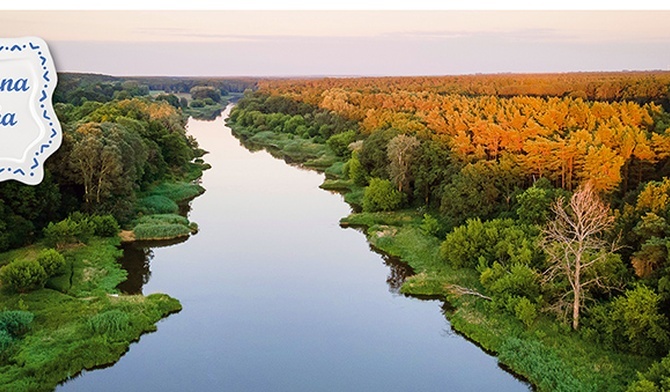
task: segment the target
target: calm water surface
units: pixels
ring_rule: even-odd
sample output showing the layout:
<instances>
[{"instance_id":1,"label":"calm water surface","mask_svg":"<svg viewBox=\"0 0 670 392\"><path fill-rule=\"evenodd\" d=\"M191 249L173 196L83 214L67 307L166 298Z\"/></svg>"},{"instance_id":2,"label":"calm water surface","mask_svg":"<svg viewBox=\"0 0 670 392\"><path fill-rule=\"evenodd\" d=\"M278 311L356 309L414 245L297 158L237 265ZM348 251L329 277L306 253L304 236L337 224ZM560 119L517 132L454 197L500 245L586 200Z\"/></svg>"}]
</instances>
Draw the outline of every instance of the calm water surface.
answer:
<instances>
[{"instance_id":1,"label":"calm water surface","mask_svg":"<svg viewBox=\"0 0 670 392\"><path fill-rule=\"evenodd\" d=\"M403 278L412 271L371 250L364 236L356 230L339 228L338 220L351 212L340 196L319 189L323 175L290 166L262 151L252 153L242 147L219 117L215 122L189 121L188 130L210 154L204 158L214 167L205 173L202 182L207 192L192 202L190 218L199 224L200 232L185 242L146 249L127 248L124 264L132 276L121 288L127 292L164 292L181 300L184 310L158 323L158 332L143 336L118 363L109 368L87 372L59 387L58 391L480 391L529 391L529 386L498 367L496 359L452 332L442 312L442 302L409 298L396 294Z\"/></svg>"}]
</instances>

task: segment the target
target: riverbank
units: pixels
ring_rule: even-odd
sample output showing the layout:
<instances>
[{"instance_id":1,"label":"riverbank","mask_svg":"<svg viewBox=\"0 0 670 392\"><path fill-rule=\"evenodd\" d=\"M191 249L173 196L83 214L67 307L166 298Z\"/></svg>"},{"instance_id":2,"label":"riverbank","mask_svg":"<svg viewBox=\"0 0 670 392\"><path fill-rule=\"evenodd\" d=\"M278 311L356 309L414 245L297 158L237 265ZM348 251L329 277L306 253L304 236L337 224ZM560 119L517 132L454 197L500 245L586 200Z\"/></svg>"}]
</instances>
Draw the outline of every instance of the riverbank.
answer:
<instances>
[{"instance_id":1,"label":"riverbank","mask_svg":"<svg viewBox=\"0 0 670 392\"><path fill-rule=\"evenodd\" d=\"M72 246L62 251L70 268L60 282L47 283L46 288L22 294L11 294L0 291L0 308L27 311L35 316L27 334L2 353L0 369L0 391L52 391L58 383L75 376L83 370L106 366L118 361L132 342L139 340L142 334L156 330L156 322L165 317L182 309L179 301L164 294L140 295L127 296L118 294L115 287L126 279L126 273L116 261L121 255L118 238L93 238L88 244ZM0 254L0 265L15 259L28 259L47 247L43 243L38 243L27 247Z\"/></svg>"},{"instance_id":2,"label":"riverbank","mask_svg":"<svg viewBox=\"0 0 670 392\"><path fill-rule=\"evenodd\" d=\"M485 298L476 294L484 291L475 270L451 268L439 258L439 248L443 239L427 233L422 229L424 211L420 208L392 212L356 213L342 219L341 226L362 227L371 245L389 254L397 256L417 273L405 281L401 289L402 293L413 296L439 298L449 303L450 309L445 315L454 330L470 339L484 349L496 355L504 367L528 380L540 391L591 391L604 390L623 391L637 377L637 373L646 370L653 361L649 358L613 352L581 337L567 327L540 315L529 325L524 325L519 319L497 309ZM295 135L268 131L256 132L250 127L246 128L229 122L234 134L250 149L265 148L275 156L291 164L297 164L326 173L326 179L322 188L343 193L346 200L356 209L362 204L363 189L344 177L343 172L344 161L324 144Z\"/></svg>"},{"instance_id":3,"label":"riverbank","mask_svg":"<svg viewBox=\"0 0 670 392\"><path fill-rule=\"evenodd\" d=\"M134 207L138 217L118 235L106 238L94 237L86 242L68 245L59 251L66 259L66 272L48 280L45 288L21 294L12 293L6 290L0 291L0 309L25 311L34 316L27 333L0 352L0 391L51 391L60 383L86 370L108 366L118 361L128 349L130 344L139 340L143 334L156 331L158 321L183 309L179 301L165 294L137 295L121 295L116 287L126 279L127 273L117 261L122 256L121 241L149 240L183 238L197 231L197 224L180 215L190 200L204 193L205 189L196 182L210 166L201 161L189 165L177 179L157 184L140 194ZM0 254L0 267L16 260L32 260L49 246L42 241L32 245Z\"/></svg>"}]
</instances>

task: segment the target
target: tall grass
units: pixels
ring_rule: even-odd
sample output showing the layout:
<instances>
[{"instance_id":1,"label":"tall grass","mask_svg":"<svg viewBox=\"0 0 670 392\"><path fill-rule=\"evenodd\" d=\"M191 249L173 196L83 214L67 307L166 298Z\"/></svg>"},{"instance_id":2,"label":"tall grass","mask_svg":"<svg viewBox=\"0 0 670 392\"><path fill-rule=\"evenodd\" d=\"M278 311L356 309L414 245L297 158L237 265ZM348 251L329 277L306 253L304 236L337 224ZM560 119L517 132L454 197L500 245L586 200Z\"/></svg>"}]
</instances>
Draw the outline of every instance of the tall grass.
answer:
<instances>
[{"instance_id":1,"label":"tall grass","mask_svg":"<svg viewBox=\"0 0 670 392\"><path fill-rule=\"evenodd\" d=\"M180 237L187 236L191 233L191 229L187 226L171 223L143 223L135 226L133 230L136 240L153 240L177 238Z\"/></svg>"},{"instance_id":2,"label":"tall grass","mask_svg":"<svg viewBox=\"0 0 670 392\"><path fill-rule=\"evenodd\" d=\"M161 195L152 195L143 198L139 200L137 208L138 212L145 214L165 214L176 213L179 209L177 203L171 199L165 196Z\"/></svg>"}]
</instances>

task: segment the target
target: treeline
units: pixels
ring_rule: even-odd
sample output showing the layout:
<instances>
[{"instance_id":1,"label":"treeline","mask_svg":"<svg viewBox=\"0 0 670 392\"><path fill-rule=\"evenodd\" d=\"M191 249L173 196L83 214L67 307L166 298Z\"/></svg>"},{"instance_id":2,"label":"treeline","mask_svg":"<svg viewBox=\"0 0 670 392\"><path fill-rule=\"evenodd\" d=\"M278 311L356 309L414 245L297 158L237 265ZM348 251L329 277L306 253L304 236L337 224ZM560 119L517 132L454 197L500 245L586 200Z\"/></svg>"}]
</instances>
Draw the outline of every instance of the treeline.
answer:
<instances>
[{"instance_id":1,"label":"treeline","mask_svg":"<svg viewBox=\"0 0 670 392\"><path fill-rule=\"evenodd\" d=\"M632 101L639 104L654 103L664 106L666 110L670 109L670 71L646 71L644 72L610 72L546 74L505 74L428 77L347 78L325 79L311 79L259 80L259 87L264 90L290 94L302 101L318 104L321 92L334 88L360 92L362 96L378 93L387 93L399 91L445 95L455 94L473 97L478 96L495 96L502 97L525 96L550 97L570 97L593 101Z\"/></svg>"},{"instance_id":2,"label":"treeline","mask_svg":"<svg viewBox=\"0 0 670 392\"><path fill-rule=\"evenodd\" d=\"M139 96L144 96L148 95L150 91L148 86L137 81L131 81L106 75L88 74L59 73L59 82L53 98L54 103L70 103L76 105L80 105L87 101L103 102L108 102L115 99L126 99Z\"/></svg>"},{"instance_id":3,"label":"treeline","mask_svg":"<svg viewBox=\"0 0 670 392\"><path fill-rule=\"evenodd\" d=\"M244 127L253 127L257 132L268 131L291 134L306 138L314 138L318 142L325 143L331 136L357 127L356 121L346 119L342 116L327 109L318 108L306 103L299 102L280 96L270 96L248 93L231 114L231 120Z\"/></svg>"},{"instance_id":4,"label":"treeline","mask_svg":"<svg viewBox=\"0 0 670 392\"><path fill-rule=\"evenodd\" d=\"M63 129L62 147L46 162L44 181L37 186L26 186L13 181L0 183L0 251L25 245L42 236L42 230L51 222L59 222L77 211L92 215L113 215L122 225L134 217L138 193L164 180L179 180L189 177L189 171L198 170L191 161L203 153L194 139L186 134L184 117L179 110L164 101L141 98L121 99L106 102L87 100L78 105L76 97L72 103L56 103L55 108Z\"/></svg>"},{"instance_id":5,"label":"treeline","mask_svg":"<svg viewBox=\"0 0 670 392\"><path fill-rule=\"evenodd\" d=\"M625 74L592 74L423 78L335 79L262 82L257 93L248 93L231 114L230 123L246 135L268 131L327 145L340 160L325 172L342 177L341 185L351 189L345 198L360 205L367 212L409 209L422 211L421 232L441 239L440 265L432 266L427 279L436 279L447 267L477 278L464 292L488 297L487 313L494 317L512 317L528 331L518 343L523 347L536 345L536 340L553 347L562 339L572 339L570 345L594 344L594 350L630 374L641 365L635 356L659 360L670 350L670 267L668 250L670 238L670 183L668 176L670 151L670 115L660 106L667 97L668 73L633 73ZM637 380L598 380L619 390L631 382L630 391L654 391L670 379L670 360L664 359ZM571 94L587 82L600 86L620 82L619 90L635 91L635 99L626 100L613 93L592 99ZM502 85L527 85L521 96L503 97L499 92ZM564 79L563 93L543 91L543 79L556 83ZM554 388L575 386L571 377L546 382ZM571 325L578 333L560 333L559 325ZM571 242L585 226L585 242ZM317 115L331 124L316 124ZM486 87L494 89L490 96L483 93ZM540 96L528 96L534 87ZM613 360L612 352L624 355ZM597 224L587 224L592 217Z\"/></svg>"},{"instance_id":6,"label":"treeline","mask_svg":"<svg viewBox=\"0 0 670 392\"><path fill-rule=\"evenodd\" d=\"M168 94L183 93L190 93L194 88L205 87L213 88L221 96L225 96L231 93L241 93L248 89L256 89L257 79L247 78L198 78L176 77L117 77L99 74L59 73L59 80L58 87L54 94L54 102L65 103L71 103L75 105L79 105L86 101L106 102L116 99L125 99L149 95L150 91L162 91Z\"/></svg>"},{"instance_id":7,"label":"treeline","mask_svg":"<svg viewBox=\"0 0 670 392\"><path fill-rule=\"evenodd\" d=\"M219 90L224 95L228 95L225 93L241 93L248 89L255 89L258 79L256 78L219 78L197 77L131 77L125 79L147 85L152 90L157 90L175 93L186 93L196 86L211 86Z\"/></svg>"}]
</instances>

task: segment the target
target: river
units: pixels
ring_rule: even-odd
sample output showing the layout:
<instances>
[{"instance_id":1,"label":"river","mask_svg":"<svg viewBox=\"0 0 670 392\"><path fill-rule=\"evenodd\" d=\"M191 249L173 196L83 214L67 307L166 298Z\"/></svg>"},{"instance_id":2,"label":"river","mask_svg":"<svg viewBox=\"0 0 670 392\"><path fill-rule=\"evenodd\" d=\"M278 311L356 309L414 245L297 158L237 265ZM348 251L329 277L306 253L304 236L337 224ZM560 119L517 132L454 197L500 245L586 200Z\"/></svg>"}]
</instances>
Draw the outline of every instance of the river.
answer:
<instances>
[{"instance_id":1,"label":"river","mask_svg":"<svg viewBox=\"0 0 670 392\"><path fill-rule=\"evenodd\" d=\"M363 234L355 230L339 228L338 220L351 212L341 196L318 189L324 175L285 164L264 151L250 152L239 144L219 116L213 123L189 119L188 130L210 154L204 157L212 166L201 179L207 193L192 201L190 219L198 223L201 231L185 242L146 249L126 249L124 264L132 272L128 283L122 287L125 291L163 292L180 299L184 310L159 322L157 332L142 336L117 363L107 368L85 372L58 387L56 391L381 391L527 391L531 388L499 367L496 359L452 331L443 314L443 302L434 300L421 300L398 295L397 288L408 269L371 250Z\"/></svg>"}]
</instances>

